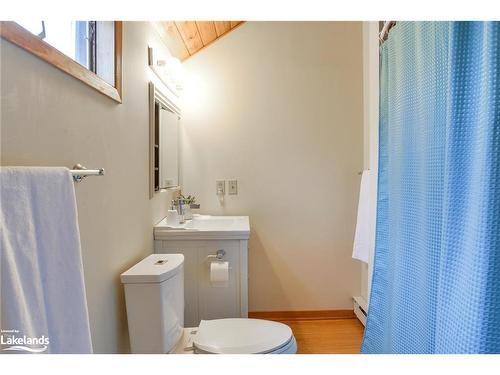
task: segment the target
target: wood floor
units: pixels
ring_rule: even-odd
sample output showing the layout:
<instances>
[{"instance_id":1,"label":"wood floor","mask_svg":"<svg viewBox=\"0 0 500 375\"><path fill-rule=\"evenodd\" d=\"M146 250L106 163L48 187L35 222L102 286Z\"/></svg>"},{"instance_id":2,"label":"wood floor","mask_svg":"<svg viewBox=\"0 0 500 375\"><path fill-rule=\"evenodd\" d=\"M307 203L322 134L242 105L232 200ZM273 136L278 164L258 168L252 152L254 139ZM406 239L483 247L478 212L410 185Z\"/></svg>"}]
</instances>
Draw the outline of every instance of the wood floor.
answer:
<instances>
[{"instance_id":1,"label":"wood floor","mask_svg":"<svg viewBox=\"0 0 500 375\"><path fill-rule=\"evenodd\" d=\"M297 341L298 349L298 354L352 354L359 353L363 336L364 326L354 317L349 319L311 320L279 320L290 326Z\"/></svg>"}]
</instances>

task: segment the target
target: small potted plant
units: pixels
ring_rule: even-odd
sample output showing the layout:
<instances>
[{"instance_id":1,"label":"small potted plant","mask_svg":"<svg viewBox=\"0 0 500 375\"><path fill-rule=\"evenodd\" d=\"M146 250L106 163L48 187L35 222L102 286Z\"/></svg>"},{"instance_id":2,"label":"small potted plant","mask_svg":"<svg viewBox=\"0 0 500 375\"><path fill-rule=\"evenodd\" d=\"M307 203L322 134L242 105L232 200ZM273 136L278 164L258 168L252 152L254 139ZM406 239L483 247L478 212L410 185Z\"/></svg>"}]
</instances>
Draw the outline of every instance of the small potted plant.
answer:
<instances>
[{"instance_id":1,"label":"small potted plant","mask_svg":"<svg viewBox=\"0 0 500 375\"><path fill-rule=\"evenodd\" d=\"M196 202L196 198L192 195L188 195L187 197L180 193L179 200L183 200L184 204L184 219L192 219L192 214L191 209L199 209L201 205L194 203Z\"/></svg>"}]
</instances>

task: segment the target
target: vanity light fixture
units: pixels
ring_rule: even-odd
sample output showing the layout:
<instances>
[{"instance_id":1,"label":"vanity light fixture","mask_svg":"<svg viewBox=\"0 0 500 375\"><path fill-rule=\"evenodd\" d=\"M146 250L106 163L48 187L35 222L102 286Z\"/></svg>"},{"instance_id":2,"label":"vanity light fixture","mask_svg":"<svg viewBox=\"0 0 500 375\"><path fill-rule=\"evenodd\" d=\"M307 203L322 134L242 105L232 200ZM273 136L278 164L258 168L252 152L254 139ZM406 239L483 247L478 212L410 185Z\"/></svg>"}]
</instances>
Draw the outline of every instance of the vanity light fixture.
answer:
<instances>
[{"instance_id":1,"label":"vanity light fixture","mask_svg":"<svg viewBox=\"0 0 500 375\"><path fill-rule=\"evenodd\" d=\"M176 86L176 89L182 90L183 86L182 84L184 76L184 71L182 66L180 60L174 57L170 57L164 60L157 60L158 67L164 70L166 76L170 77L170 78Z\"/></svg>"},{"instance_id":2,"label":"vanity light fixture","mask_svg":"<svg viewBox=\"0 0 500 375\"><path fill-rule=\"evenodd\" d=\"M148 47L148 52L149 66L155 73L158 77L168 88L171 91L178 97L183 87L182 84L184 73L180 60L174 57L170 57L163 59L156 59L154 56L152 47Z\"/></svg>"}]
</instances>

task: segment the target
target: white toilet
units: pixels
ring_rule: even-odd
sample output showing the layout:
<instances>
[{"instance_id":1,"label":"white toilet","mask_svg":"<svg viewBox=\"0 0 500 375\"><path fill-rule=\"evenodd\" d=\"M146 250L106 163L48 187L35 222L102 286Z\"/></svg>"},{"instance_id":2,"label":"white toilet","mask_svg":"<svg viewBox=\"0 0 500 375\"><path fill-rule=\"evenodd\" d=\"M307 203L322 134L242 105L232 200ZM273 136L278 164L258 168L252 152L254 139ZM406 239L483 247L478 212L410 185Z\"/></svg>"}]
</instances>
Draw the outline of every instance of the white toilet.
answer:
<instances>
[{"instance_id":1,"label":"white toilet","mask_svg":"<svg viewBox=\"0 0 500 375\"><path fill-rule=\"evenodd\" d=\"M232 318L209 320L202 320L199 327L184 328L184 256L180 254L153 254L144 259L121 275L121 280L125 287L126 306L131 347L132 353L161 353L184 354L194 353L233 354L295 354L297 350L296 341L290 328L284 324L266 320L242 318Z\"/></svg>"}]
</instances>

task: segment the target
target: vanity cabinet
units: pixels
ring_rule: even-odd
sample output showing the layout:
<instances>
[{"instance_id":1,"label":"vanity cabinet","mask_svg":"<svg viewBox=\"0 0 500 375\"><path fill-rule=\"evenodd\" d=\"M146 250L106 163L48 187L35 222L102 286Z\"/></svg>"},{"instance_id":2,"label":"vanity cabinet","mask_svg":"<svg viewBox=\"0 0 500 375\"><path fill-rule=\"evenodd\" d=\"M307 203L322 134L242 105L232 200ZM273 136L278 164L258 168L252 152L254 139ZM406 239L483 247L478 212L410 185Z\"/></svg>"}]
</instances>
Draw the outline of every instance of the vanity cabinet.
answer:
<instances>
[{"instance_id":1,"label":"vanity cabinet","mask_svg":"<svg viewBox=\"0 0 500 375\"><path fill-rule=\"evenodd\" d=\"M160 222L155 228L155 253L172 254L183 254L185 258L184 269L185 327L193 327L198 326L201 320L248 317L248 244L249 230L231 231L225 231L217 230L216 226L208 225L210 229L186 231L182 229L178 231L168 229ZM229 262L229 275L228 282L222 286L213 286L210 280L210 265L218 250L224 250L225 254L222 260Z\"/></svg>"}]
</instances>

